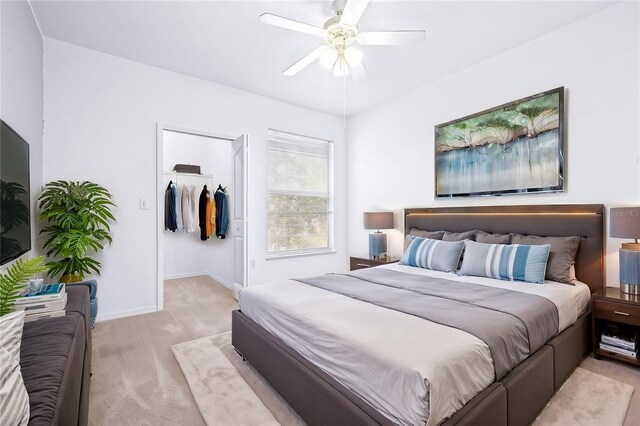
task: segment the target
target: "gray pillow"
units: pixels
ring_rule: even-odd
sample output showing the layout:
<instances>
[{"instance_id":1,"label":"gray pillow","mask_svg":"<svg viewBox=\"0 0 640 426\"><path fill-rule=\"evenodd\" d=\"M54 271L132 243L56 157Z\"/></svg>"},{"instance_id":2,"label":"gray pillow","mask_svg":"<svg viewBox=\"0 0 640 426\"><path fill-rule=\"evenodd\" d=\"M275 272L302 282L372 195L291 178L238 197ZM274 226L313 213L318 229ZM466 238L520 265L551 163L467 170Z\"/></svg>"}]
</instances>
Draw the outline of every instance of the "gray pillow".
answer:
<instances>
[{"instance_id":1,"label":"gray pillow","mask_svg":"<svg viewBox=\"0 0 640 426\"><path fill-rule=\"evenodd\" d=\"M450 242L418 237L414 237L411 241L409 247L404 253L399 263L404 265L415 266L422 268L446 272L455 272L461 255L464 248L464 241Z\"/></svg>"},{"instance_id":2,"label":"gray pillow","mask_svg":"<svg viewBox=\"0 0 640 426\"><path fill-rule=\"evenodd\" d=\"M444 235L445 231L429 231L412 228L409 234L410 235L416 237L426 238L438 240L442 240Z\"/></svg>"},{"instance_id":3,"label":"gray pillow","mask_svg":"<svg viewBox=\"0 0 640 426\"><path fill-rule=\"evenodd\" d=\"M510 234L495 234L489 233L482 231L478 231L476 235L475 241L480 243L491 244L510 244Z\"/></svg>"},{"instance_id":4,"label":"gray pillow","mask_svg":"<svg viewBox=\"0 0 640 426\"><path fill-rule=\"evenodd\" d=\"M444 236L443 234L442 240L447 241L462 241L468 239L474 241L476 240L476 233L479 231L473 230L472 231L458 232L454 232L444 231Z\"/></svg>"},{"instance_id":5,"label":"gray pillow","mask_svg":"<svg viewBox=\"0 0 640 426\"><path fill-rule=\"evenodd\" d=\"M429 231L412 228L409 234L405 237L403 253L407 249L412 239L416 237L433 239L436 240L442 240L445 231Z\"/></svg>"},{"instance_id":6,"label":"gray pillow","mask_svg":"<svg viewBox=\"0 0 640 426\"><path fill-rule=\"evenodd\" d=\"M551 248L549 256L545 278L557 282L573 285L572 281L576 281L575 272L572 273L572 267L575 263L575 259L580 242L580 238L576 236L566 237L555 237L525 236L517 234L511 234L511 244L540 245L550 244Z\"/></svg>"}]
</instances>

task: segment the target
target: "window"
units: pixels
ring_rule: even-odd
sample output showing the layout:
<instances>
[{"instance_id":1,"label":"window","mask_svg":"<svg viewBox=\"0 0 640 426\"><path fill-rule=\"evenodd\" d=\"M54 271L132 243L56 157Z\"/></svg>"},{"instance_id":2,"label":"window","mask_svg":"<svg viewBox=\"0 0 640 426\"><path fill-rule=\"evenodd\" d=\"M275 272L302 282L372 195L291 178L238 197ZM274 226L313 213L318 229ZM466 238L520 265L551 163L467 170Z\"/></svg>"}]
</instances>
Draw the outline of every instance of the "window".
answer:
<instances>
[{"instance_id":1,"label":"window","mask_svg":"<svg viewBox=\"0 0 640 426\"><path fill-rule=\"evenodd\" d=\"M270 129L267 134L268 164L268 243L267 258L320 253L333 251L333 142Z\"/></svg>"}]
</instances>

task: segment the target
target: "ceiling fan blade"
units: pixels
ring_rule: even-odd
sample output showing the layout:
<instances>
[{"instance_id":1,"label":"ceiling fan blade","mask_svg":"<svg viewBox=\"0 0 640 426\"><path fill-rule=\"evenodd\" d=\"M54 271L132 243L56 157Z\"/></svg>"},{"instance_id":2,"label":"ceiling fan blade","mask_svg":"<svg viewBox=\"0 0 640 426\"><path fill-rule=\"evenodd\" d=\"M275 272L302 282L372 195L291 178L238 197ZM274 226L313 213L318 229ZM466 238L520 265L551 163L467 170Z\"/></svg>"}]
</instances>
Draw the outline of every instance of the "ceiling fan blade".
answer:
<instances>
[{"instance_id":1,"label":"ceiling fan blade","mask_svg":"<svg viewBox=\"0 0 640 426\"><path fill-rule=\"evenodd\" d=\"M323 36L326 31L322 28L318 27L308 24L286 18L268 13L263 13L265 14L260 15L260 22L299 32L305 33L318 36Z\"/></svg>"},{"instance_id":2,"label":"ceiling fan blade","mask_svg":"<svg viewBox=\"0 0 640 426\"><path fill-rule=\"evenodd\" d=\"M367 79L368 77L367 73L363 65L361 63L356 66L354 66L350 67L350 73L352 77L355 82L359 83Z\"/></svg>"},{"instance_id":3,"label":"ceiling fan blade","mask_svg":"<svg viewBox=\"0 0 640 426\"><path fill-rule=\"evenodd\" d=\"M284 71L283 74L287 76L292 76L296 74L319 58L322 52L326 47L324 45L319 47L295 63Z\"/></svg>"},{"instance_id":4,"label":"ceiling fan blade","mask_svg":"<svg viewBox=\"0 0 640 426\"><path fill-rule=\"evenodd\" d=\"M340 22L347 25L356 26L360 19L370 0L348 0L344 9L341 16Z\"/></svg>"},{"instance_id":5,"label":"ceiling fan blade","mask_svg":"<svg viewBox=\"0 0 640 426\"><path fill-rule=\"evenodd\" d=\"M426 38L426 32L423 30L398 30L396 31L366 32L360 32L357 37L357 42L363 45L417 45L423 43Z\"/></svg>"}]
</instances>

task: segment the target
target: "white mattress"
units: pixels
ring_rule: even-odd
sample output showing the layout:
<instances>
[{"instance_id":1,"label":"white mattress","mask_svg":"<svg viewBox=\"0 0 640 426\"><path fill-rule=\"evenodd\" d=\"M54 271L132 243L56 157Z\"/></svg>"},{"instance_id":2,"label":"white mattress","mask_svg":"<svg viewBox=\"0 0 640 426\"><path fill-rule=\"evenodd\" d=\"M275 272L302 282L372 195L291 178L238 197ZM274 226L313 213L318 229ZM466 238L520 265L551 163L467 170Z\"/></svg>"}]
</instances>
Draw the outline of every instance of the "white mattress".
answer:
<instances>
[{"instance_id":1,"label":"white mattress","mask_svg":"<svg viewBox=\"0 0 640 426\"><path fill-rule=\"evenodd\" d=\"M239 296L240 307L243 313L361 397L384 415L398 424L409 425L436 425L459 409L494 380L494 370L489 348L483 341L466 332L354 299L295 281L286 281L242 289ZM379 267L403 272L420 274L508 289L540 295L552 301L558 307L560 332L571 325L588 306L590 297L589 287L579 282L574 286L546 281L543 285L507 282L487 278L465 277L413 267L394 264Z\"/></svg>"}]
</instances>

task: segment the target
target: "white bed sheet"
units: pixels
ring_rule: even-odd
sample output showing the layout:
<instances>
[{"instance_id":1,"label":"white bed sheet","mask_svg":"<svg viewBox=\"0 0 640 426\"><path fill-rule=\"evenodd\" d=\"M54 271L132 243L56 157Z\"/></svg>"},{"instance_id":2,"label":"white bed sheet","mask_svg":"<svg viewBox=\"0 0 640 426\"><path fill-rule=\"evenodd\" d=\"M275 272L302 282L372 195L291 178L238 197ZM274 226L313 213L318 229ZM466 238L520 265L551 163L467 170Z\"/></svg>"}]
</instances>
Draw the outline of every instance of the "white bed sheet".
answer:
<instances>
[{"instance_id":1,"label":"white bed sheet","mask_svg":"<svg viewBox=\"0 0 640 426\"><path fill-rule=\"evenodd\" d=\"M489 348L483 341L466 332L354 299L295 281L287 281L241 289L239 301L242 312L361 397L388 418L401 425L436 425L459 409L494 380L494 370ZM455 275L400 265L387 265L382 267L403 272L447 278L541 295L552 301L558 308L561 331L570 325L587 306L590 293L588 287L582 283L572 286L549 282L542 285L513 283L474 277L459 277Z\"/></svg>"}]
</instances>

